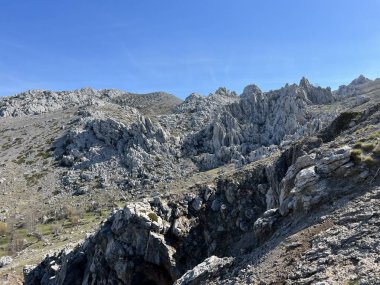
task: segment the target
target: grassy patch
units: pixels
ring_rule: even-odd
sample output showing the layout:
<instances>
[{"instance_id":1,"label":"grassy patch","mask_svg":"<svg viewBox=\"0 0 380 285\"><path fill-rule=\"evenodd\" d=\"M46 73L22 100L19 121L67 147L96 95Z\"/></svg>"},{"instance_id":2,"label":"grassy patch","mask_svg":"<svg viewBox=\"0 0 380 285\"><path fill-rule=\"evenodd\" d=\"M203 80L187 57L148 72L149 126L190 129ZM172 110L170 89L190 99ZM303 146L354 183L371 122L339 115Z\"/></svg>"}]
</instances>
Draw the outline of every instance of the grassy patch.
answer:
<instances>
[{"instance_id":1,"label":"grassy patch","mask_svg":"<svg viewBox=\"0 0 380 285\"><path fill-rule=\"evenodd\" d=\"M361 149L363 143L361 142L356 142L353 146L353 148L357 149Z\"/></svg>"},{"instance_id":2,"label":"grassy patch","mask_svg":"<svg viewBox=\"0 0 380 285\"><path fill-rule=\"evenodd\" d=\"M149 217L151 221L156 222L158 222L158 216L154 213L152 212L148 214L148 218Z\"/></svg>"},{"instance_id":3,"label":"grassy patch","mask_svg":"<svg viewBox=\"0 0 380 285\"><path fill-rule=\"evenodd\" d=\"M368 136L368 139L376 139L380 137L380 130L378 130L372 133Z\"/></svg>"},{"instance_id":4,"label":"grassy patch","mask_svg":"<svg viewBox=\"0 0 380 285\"><path fill-rule=\"evenodd\" d=\"M38 172L40 173L35 173L28 175L29 174L24 174L24 177L26 181L28 186L32 186L37 184L40 179L46 175L46 173L42 172Z\"/></svg>"},{"instance_id":5,"label":"grassy patch","mask_svg":"<svg viewBox=\"0 0 380 285\"><path fill-rule=\"evenodd\" d=\"M19 164L19 165L24 163L26 162L26 158L22 155L19 155L16 160L13 160L14 163Z\"/></svg>"},{"instance_id":6,"label":"grassy patch","mask_svg":"<svg viewBox=\"0 0 380 285\"><path fill-rule=\"evenodd\" d=\"M38 152L36 156L39 157L44 158L42 159L46 159L50 157L51 157L51 153L49 152L41 151L39 152Z\"/></svg>"},{"instance_id":7,"label":"grassy patch","mask_svg":"<svg viewBox=\"0 0 380 285\"><path fill-rule=\"evenodd\" d=\"M370 156L364 156L363 159L362 159L365 164L370 168L374 167L378 164L377 160Z\"/></svg>"},{"instance_id":8,"label":"grassy patch","mask_svg":"<svg viewBox=\"0 0 380 285\"><path fill-rule=\"evenodd\" d=\"M7 233L8 229L7 224L5 222L1 222L0 220L0 236L3 236Z\"/></svg>"},{"instance_id":9,"label":"grassy patch","mask_svg":"<svg viewBox=\"0 0 380 285\"><path fill-rule=\"evenodd\" d=\"M364 143L361 145L361 149L362 149L367 152L369 152L373 150L375 146L373 145L375 144L369 143Z\"/></svg>"},{"instance_id":10,"label":"grassy patch","mask_svg":"<svg viewBox=\"0 0 380 285\"><path fill-rule=\"evenodd\" d=\"M27 165L31 165L36 163L36 161L34 160L27 160L29 161L25 161L26 166Z\"/></svg>"},{"instance_id":11,"label":"grassy patch","mask_svg":"<svg viewBox=\"0 0 380 285\"><path fill-rule=\"evenodd\" d=\"M2 145L1 150L5 151L6 150L10 149L12 146L12 144L10 143L6 143Z\"/></svg>"},{"instance_id":12,"label":"grassy patch","mask_svg":"<svg viewBox=\"0 0 380 285\"><path fill-rule=\"evenodd\" d=\"M355 163L359 163L361 160L362 150L360 149L355 149L351 150L351 158Z\"/></svg>"}]
</instances>

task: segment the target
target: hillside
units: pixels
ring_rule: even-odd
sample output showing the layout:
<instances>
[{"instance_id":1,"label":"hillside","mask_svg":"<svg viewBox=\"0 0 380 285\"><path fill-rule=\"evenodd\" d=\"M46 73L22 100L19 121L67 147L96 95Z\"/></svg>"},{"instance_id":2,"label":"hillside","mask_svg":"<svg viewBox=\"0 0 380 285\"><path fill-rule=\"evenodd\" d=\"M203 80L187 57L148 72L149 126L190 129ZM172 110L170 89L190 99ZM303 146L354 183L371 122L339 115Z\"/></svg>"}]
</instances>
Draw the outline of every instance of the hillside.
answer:
<instances>
[{"instance_id":1,"label":"hillside","mask_svg":"<svg viewBox=\"0 0 380 285\"><path fill-rule=\"evenodd\" d=\"M264 92L254 85L248 85L240 96L224 87L207 96L192 94L183 101L163 92L139 95L116 90L30 91L15 96L0 99L0 194L2 198L0 204L0 254L6 262L0 263L0 280L6 284L20 284L24 270L25 284L197 284L314 284L327 280L328 284L375 284L380 281L378 262L378 223L380 124L380 79L370 80L362 76L336 90L313 86L305 77L297 84L287 85L278 90ZM40 263L37 267L24 265Z\"/></svg>"}]
</instances>

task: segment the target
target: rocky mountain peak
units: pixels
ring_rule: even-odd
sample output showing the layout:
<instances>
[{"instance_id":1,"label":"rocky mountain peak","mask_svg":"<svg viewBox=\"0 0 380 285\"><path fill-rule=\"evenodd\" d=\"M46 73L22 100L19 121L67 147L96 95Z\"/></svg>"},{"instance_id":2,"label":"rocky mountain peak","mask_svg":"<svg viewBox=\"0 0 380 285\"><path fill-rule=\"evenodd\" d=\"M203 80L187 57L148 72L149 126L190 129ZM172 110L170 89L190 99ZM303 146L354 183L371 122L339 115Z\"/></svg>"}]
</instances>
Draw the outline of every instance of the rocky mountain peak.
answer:
<instances>
[{"instance_id":1,"label":"rocky mountain peak","mask_svg":"<svg viewBox=\"0 0 380 285\"><path fill-rule=\"evenodd\" d=\"M237 96L236 92L228 90L228 89L224 87L221 87L219 88L215 91L213 95L217 95L229 97L237 97Z\"/></svg>"},{"instance_id":2,"label":"rocky mountain peak","mask_svg":"<svg viewBox=\"0 0 380 285\"><path fill-rule=\"evenodd\" d=\"M367 92L364 91L370 91L368 90L376 89L380 82L379 80L371 80L362 75L359 76L359 77L353 80L350 84L346 85L342 85L337 89L339 90L334 91L334 95L337 99L341 100L342 98L346 98L355 96L360 95Z\"/></svg>"},{"instance_id":3,"label":"rocky mountain peak","mask_svg":"<svg viewBox=\"0 0 380 285\"><path fill-rule=\"evenodd\" d=\"M318 87L315 86L310 83L309 80L304 77L300 80L300 82L299 87L303 89L306 93L307 98L314 104L324 104L334 102L335 100L330 87L324 88L318 86Z\"/></svg>"},{"instance_id":4,"label":"rocky mountain peak","mask_svg":"<svg viewBox=\"0 0 380 285\"><path fill-rule=\"evenodd\" d=\"M310 87L311 85L308 79L304 77L302 77L300 81L299 86L306 89Z\"/></svg>"},{"instance_id":5,"label":"rocky mountain peak","mask_svg":"<svg viewBox=\"0 0 380 285\"><path fill-rule=\"evenodd\" d=\"M353 80L350 84L351 85L359 85L367 83L373 81L369 79L362 75L359 76L359 77Z\"/></svg>"},{"instance_id":6,"label":"rocky mountain peak","mask_svg":"<svg viewBox=\"0 0 380 285\"><path fill-rule=\"evenodd\" d=\"M201 95L197 93L192 93L187 97L185 98L184 102L196 101L202 98L202 95Z\"/></svg>"},{"instance_id":7,"label":"rocky mountain peak","mask_svg":"<svg viewBox=\"0 0 380 285\"><path fill-rule=\"evenodd\" d=\"M243 90L243 94L242 92L241 97L248 97L254 95L263 93L262 92L261 90L257 85L253 84L249 84L251 85L247 85Z\"/></svg>"}]
</instances>

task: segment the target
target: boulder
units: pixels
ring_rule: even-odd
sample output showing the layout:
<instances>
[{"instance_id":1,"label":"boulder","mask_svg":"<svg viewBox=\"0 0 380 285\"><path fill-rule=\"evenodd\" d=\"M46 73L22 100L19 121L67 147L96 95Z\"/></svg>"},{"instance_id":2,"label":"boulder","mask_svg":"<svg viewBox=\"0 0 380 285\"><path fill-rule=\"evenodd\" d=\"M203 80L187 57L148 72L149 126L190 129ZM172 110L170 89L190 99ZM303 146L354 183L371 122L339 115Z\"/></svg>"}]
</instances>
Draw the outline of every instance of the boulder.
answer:
<instances>
[{"instance_id":1,"label":"boulder","mask_svg":"<svg viewBox=\"0 0 380 285\"><path fill-rule=\"evenodd\" d=\"M203 261L203 262L199 264L192 269L188 271L173 284L176 285L191 285L200 284L203 279L210 278L214 274L218 272L221 268L231 266L234 260L233 258L229 257L220 258L216 256L211 256Z\"/></svg>"},{"instance_id":2,"label":"boulder","mask_svg":"<svg viewBox=\"0 0 380 285\"><path fill-rule=\"evenodd\" d=\"M343 165L347 163L350 159L351 152L350 154L351 148L348 146L343 146L343 147L326 152L328 153L323 154L323 158L319 160L318 161L316 165L316 172L321 175L325 176L329 176L333 174L335 170L336 170Z\"/></svg>"},{"instance_id":3,"label":"boulder","mask_svg":"<svg viewBox=\"0 0 380 285\"><path fill-rule=\"evenodd\" d=\"M10 264L10 262L11 264L13 260L11 256L4 256L0 258L0 268L4 267Z\"/></svg>"}]
</instances>

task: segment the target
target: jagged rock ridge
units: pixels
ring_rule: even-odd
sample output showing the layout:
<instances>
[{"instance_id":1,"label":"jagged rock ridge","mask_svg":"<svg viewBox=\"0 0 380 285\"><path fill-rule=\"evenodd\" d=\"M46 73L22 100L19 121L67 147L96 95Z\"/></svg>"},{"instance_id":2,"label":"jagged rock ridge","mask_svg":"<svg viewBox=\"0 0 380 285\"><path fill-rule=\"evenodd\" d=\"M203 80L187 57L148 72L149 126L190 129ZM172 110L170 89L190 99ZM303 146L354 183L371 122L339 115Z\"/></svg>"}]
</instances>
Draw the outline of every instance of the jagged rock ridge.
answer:
<instances>
[{"instance_id":1,"label":"jagged rock ridge","mask_svg":"<svg viewBox=\"0 0 380 285\"><path fill-rule=\"evenodd\" d=\"M95 91L85 90L62 93L62 97L49 101L50 92L21 95L25 99L9 98L0 101L3 122L24 121L56 112L66 119L64 125L50 124L59 135L47 140L57 163L53 167L61 171L61 184L66 191L51 199L59 200L65 193L79 195L78 200L93 199L94 188L115 189L138 195L139 203L131 202L108 219L96 233L72 251L68 250L49 257L37 268L25 270L26 284L106 284L110 282L117 284L197 284L210 284L215 280L233 280L234 273L230 272L251 262L251 257L261 246L294 229L299 221L310 215L307 226L319 221L311 219L324 204L354 193L361 184L375 182L377 159L371 151L365 150L359 158L352 155L360 145L355 141L358 134L367 133L372 144L376 144L376 126L380 123L377 82L360 78L349 85L357 86L354 95L349 93L339 96L328 88L314 87L304 77L299 85L293 84L275 91L263 92L255 85L246 86L241 96L222 87L207 97L194 94L181 103L161 93L141 97L112 90ZM235 169L231 175L217 169L219 178L202 183L194 182L189 189L179 184L173 193L167 188L170 182L193 177L201 171L229 165L234 164ZM313 277L313 264L301 271L289 265L292 273L286 276L296 283L311 280L324 280L323 270ZM253 275L244 279L247 284L252 276L258 281L265 275ZM23 157L18 156L13 164L23 164ZM362 269L356 274L361 278L369 271ZM30 112L22 100L33 106ZM36 156L45 157L46 153L39 151ZM157 198L141 200L151 194ZM289 244L286 248L297 248L297 244ZM336 257L337 261L347 262L345 258ZM157 109L149 110L159 102ZM305 263L314 261L305 257ZM35 188L39 191L41 186L37 184Z\"/></svg>"},{"instance_id":2,"label":"jagged rock ridge","mask_svg":"<svg viewBox=\"0 0 380 285\"><path fill-rule=\"evenodd\" d=\"M298 219L308 215L335 197L342 197L354 193L358 185L372 181L368 179L377 171L373 167L355 162L351 155L351 146L334 147L334 141L325 143L320 138L314 137L294 144L278 155L255 163L226 177L221 176L214 184L200 185L189 194L185 194L174 197L169 202L156 198L148 202L129 203L108 219L98 232L72 251L62 252L57 255L48 257L37 268L26 272L26 284L33 284L38 280L46 284L71 284L74 280L80 284L106 284L110 282L117 284L172 284L176 279L178 284L207 284L215 278L226 278L223 272L227 272L237 263L250 262L250 255L241 255L252 251L270 240L271 236L286 229L290 231L289 225ZM288 276L295 285L305 282L325 280L328 264L318 270L314 279L310 279L314 258L307 259L310 252L303 259L308 265L300 269L295 266ZM363 112L356 122L358 126L369 120L380 122L380 109L378 104L369 111ZM360 267L356 273L359 278L368 277L371 282L380 278L378 275L367 276L375 267ZM349 257L336 256L337 263L331 263L334 267L351 258L355 252L351 252ZM361 255L366 264L374 260L375 254L365 256ZM373 242L375 235L371 237L371 250L378 250ZM346 140L352 130L346 130L343 136ZM297 248L298 244L288 244L288 249ZM341 238L349 238L351 232L346 232ZM251 284L252 279L246 279L243 284ZM323 237L316 237L315 243L322 241ZM331 243L331 240L325 239L324 243Z\"/></svg>"}]
</instances>

